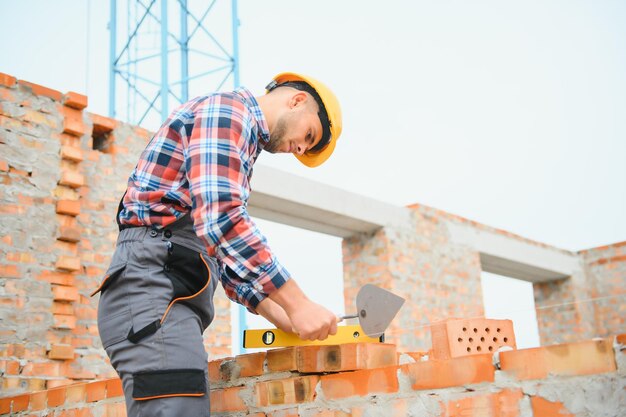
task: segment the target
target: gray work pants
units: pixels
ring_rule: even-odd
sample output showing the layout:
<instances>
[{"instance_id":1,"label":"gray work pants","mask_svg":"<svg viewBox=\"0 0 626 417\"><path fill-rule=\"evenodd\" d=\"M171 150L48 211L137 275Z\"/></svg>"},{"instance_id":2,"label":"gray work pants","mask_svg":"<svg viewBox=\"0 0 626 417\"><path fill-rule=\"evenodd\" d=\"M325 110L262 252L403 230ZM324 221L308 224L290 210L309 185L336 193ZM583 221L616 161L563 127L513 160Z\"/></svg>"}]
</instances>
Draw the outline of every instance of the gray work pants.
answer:
<instances>
[{"instance_id":1,"label":"gray work pants","mask_svg":"<svg viewBox=\"0 0 626 417\"><path fill-rule=\"evenodd\" d=\"M124 229L120 233L110 267L99 289L98 326L103 346L122 381L127 407L128 417L197 417L210 415L207 357L203 344L202 334L213 319L214 311L212 299L219 274L216 260L208 256L201 240L195 235L188 215L159 232L146 227Z\"/></svg>"}]
</instances>

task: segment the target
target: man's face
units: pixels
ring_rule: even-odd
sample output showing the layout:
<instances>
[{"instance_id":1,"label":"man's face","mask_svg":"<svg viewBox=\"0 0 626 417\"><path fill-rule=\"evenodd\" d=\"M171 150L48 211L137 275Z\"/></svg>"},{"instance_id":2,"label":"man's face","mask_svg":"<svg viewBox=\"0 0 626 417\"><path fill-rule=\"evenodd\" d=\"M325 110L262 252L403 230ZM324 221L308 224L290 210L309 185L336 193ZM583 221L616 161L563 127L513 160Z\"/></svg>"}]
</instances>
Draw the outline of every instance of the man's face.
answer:
<instances>
[{"instance_id":1,"label":"man's face","mask_svg":"<svg viewBox=\"0 0 626 417\"><path fill-rule=\"evenodd\" d=\"M263 149L271 153L291 153L302 155L308 150L312 148L321 140L322 132L322 126L317 111L317 104L309 102L295 106L279 116L273 131L270 132L270 139L268 144Z\"/></svg>"}]
</instances>

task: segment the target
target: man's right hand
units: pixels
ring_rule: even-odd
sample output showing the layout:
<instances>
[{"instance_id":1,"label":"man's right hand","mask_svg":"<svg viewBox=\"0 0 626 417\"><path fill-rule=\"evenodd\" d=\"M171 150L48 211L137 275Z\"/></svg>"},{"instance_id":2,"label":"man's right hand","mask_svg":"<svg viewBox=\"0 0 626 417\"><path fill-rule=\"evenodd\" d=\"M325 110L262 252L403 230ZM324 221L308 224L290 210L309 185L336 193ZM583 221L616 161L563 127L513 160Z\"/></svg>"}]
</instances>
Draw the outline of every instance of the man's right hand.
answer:
<instances>
[{"instance_id":1,"label":"man's right hand","mask_svg":"<svg viewBox=\"0 0 626 417\"><path fill-rule=\"evenodd\" d=\"M336 334L337 330L337 316L324 307L308 299L292 278L277 290L270 294L269 297L283 308L287 314L292 324L293 330L301 339L308 340L324 340L330 335Z\"/></svg>"}]
</instances>

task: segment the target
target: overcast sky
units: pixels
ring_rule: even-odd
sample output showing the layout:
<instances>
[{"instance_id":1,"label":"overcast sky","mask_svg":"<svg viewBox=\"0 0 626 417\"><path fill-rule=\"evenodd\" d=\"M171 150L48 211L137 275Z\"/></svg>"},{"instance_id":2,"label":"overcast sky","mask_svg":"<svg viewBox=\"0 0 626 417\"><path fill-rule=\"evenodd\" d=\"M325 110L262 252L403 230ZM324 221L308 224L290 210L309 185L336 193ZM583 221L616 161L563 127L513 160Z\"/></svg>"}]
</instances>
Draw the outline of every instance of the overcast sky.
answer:
<instances>
[{"instance_id":1,"label":"overcast sky","mask_svg":"<svg viewBox=\"0 0 626 417\"><path fill-rule=\"evenodd\" d=\"M333 157L319 169L307 169L290 156L262 155L258 162L397 205L425 204L572 251L626 240L626 1L589 0L512 1L337 1L239 0L241 82L258 95L274 74L287 70L300 71L318 77L334 89L343 105L344 131ZM72 90L89 94L90 112L108 113L108 2L83 0L23 1L0 0L0 71L64 91ZM319 300L337 310L342 309L340 239L261 222L280 259ZM319 246L319 258L304 260L293 240ZM320 276L328 277L324 292L318 293ZM207 93L196 88L191 95Z\"/></svg>"}]
</instances>

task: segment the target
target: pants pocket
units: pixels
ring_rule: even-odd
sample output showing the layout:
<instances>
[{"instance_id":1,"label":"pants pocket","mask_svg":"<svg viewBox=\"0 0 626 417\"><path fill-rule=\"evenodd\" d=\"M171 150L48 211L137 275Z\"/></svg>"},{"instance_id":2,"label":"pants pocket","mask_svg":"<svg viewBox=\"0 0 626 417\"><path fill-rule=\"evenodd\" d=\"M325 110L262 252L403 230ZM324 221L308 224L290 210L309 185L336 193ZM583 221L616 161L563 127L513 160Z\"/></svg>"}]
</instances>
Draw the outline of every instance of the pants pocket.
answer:
<instances>
[{"instance_id":1,"label":"pants pocket","mask_svg":"<svg viewBox=\"0 0 626 417\"><path fill-rule=\"evenodd\" d=\"M108 316L98 315L98 326L103 348L107 349L109 347L126 339L132 327L132 320L131 311L128 309L121 312Z\"/></svg>"},{"instance_id":2,"label":"pants pocket","mask_svg":"<svg viewBox=\"0 0 626 417\"><path fill-rule=\"evenodd\" d=\"M163 370L145 371L133 373L133 391L132 395L133 399L139 401L159 398L188 396L199 397L204 396L207 391L206 379L204 370L200 369L171 369L167 370Z\"/></svg>"}]
</instances>

